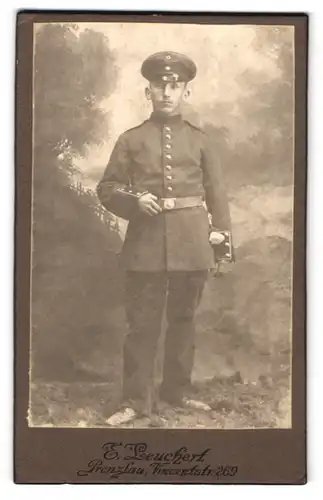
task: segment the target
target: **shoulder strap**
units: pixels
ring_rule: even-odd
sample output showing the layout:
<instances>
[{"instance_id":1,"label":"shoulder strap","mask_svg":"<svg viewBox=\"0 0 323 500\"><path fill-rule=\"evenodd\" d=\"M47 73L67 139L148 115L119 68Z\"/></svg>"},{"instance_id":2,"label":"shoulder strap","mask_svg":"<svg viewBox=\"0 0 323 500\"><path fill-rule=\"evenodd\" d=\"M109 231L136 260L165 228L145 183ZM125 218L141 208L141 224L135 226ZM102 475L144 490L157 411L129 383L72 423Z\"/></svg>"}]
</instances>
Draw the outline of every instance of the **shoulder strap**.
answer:
<instances>
[{"instance_id":1,"label":"shoulder strap","mask_svg":"<svg viewBox=\"0 0 323 500\"><path fill-rule=\"evenodd\" d=\"M193 128L203 133L205 133L204 124L200 118L198 117L184 117L183 120L187 123Z\"/></svg>"}]
</instances>

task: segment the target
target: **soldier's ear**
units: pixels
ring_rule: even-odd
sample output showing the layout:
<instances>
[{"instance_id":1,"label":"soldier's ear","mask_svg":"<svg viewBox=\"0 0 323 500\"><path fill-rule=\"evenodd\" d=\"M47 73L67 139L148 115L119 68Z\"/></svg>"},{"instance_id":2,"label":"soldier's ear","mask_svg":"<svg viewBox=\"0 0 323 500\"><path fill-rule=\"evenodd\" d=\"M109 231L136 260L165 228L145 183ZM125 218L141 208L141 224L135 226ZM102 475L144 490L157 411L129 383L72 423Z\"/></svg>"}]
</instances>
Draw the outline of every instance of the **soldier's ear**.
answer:
<instances>
[{"instance_id":1,"label":"soldier's ear","mask_svg":"<svg viewBox=\"0 0 323 500\"><path fill-rule=\"evenodd\" d=\"M186 100L190 97L191 93L191 89L187 87L185 87L183 95L184 100Z\"/></svg>"},{"instance_id":2,"label":"soldier's ear","mask_svg":"<svg viewBox=\"0 0 323 500\"><path fill-rule=\"evenodd\" d=\"M151 100L151 91L149 87L146 87L145 90L145 95L147 99L147 100Z\"/></svg>"}]
</instances>

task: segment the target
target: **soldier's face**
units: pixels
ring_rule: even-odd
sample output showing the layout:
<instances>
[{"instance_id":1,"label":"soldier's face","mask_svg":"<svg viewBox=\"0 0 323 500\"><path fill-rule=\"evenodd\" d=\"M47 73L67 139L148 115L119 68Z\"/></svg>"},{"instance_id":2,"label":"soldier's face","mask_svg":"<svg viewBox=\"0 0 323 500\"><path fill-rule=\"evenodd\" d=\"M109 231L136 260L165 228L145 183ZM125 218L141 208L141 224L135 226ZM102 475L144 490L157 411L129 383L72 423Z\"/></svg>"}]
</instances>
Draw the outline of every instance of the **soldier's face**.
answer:
<instances>
[{"instance_id":1,"label":"soldier's face","mask_svg":"<svg viewBox=\"0 0 323 500\"><path fill-rule=\"evenodd\" d=\"M179 109L181 102L187 98L189 94L189 91L186 87L186 82L151 82L149 88L146 89L146 95L147 99L151 100L155 111L162 112L166 114L173 114Z\"/></svg>"}]
</instances>

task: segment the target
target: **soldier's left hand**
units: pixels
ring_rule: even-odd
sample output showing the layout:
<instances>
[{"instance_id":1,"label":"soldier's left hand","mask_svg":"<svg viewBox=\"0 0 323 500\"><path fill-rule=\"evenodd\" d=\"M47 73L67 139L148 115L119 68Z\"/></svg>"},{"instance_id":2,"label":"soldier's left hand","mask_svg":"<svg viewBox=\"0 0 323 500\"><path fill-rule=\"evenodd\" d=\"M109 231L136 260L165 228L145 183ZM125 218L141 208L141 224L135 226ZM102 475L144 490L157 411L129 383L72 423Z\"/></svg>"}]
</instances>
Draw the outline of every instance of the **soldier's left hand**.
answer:
<instances>
[{"instance_id":1,"label":"soldier's left hand","mask_svg":"<svg viewBox=\"0 0 323 500\"><path fill-rule=\"evenodd\" d=\"M216 231L212 231L209 236L209 241L211 245L215 245L219 244L223 242L225 238L223 234L219 233Z\"/></svg>"}]
</instances>

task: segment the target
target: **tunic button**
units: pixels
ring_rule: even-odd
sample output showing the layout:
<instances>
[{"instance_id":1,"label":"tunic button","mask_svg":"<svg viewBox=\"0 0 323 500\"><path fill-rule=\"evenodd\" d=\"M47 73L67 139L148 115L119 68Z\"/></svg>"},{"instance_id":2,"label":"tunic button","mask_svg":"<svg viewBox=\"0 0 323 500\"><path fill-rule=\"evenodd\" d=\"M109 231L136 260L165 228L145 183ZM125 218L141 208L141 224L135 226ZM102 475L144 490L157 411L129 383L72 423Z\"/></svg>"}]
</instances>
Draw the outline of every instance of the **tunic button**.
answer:
<instances>
[{"instance_id":1,"label":"tunic button","mask_svg":"<svg viewBox=\"0 0 323 500\"><path fill-rule=\"evenodd\" d=\"M172 176L171 175L167 175L166 178L168 180L172 180Z\"/></svg>"},{"instance_id":2,"label":"tunic button","mask_svg":"<svg viewBox=\"0 0 323 500\"><path fill-rule=\"evenodd\" d=\"M166 134L166 139L171 139L171 135L170 134Z\"/></svg>"},{"instance_id":3,"label":"tunic button","mask_svg":"<svg viewBox=\"0 0 323 500\"><path fill-rule=\"evenodd\" d=\"M171 145L170 144L166 144L165 148L166 147L168 149L172 148L171 147Z\"/></svg>"},{"instance_id":4,"label":"tunic button","mask_svg":"<svg viewBox=\"0 0 323 500\"><path fill-rule=\"evenodd\" d=\"M171 131L170 127L166 126L165 129L166 132L170 132Z\"/></svg>"},{"instance_id":5,"label":"tunic button","mask_svg":"<svg viewBox=\"0 0 323 500\"><path fill-rule=\"evenodd\" d=\"M168 188L167 186L168 191L172 191L173 189L173 188L169 186Z\"/></svg>"},{"instance_id":6,"label":"tunic button","mask_svg":"<svg viewBox=\"0 0 323 500\"><path fill-rule=\"evenodd\" d=\"M171 165L166 165L166 169L169 170L171 170L172 166L171 168Z\"/></svg>"}]
</instances>

